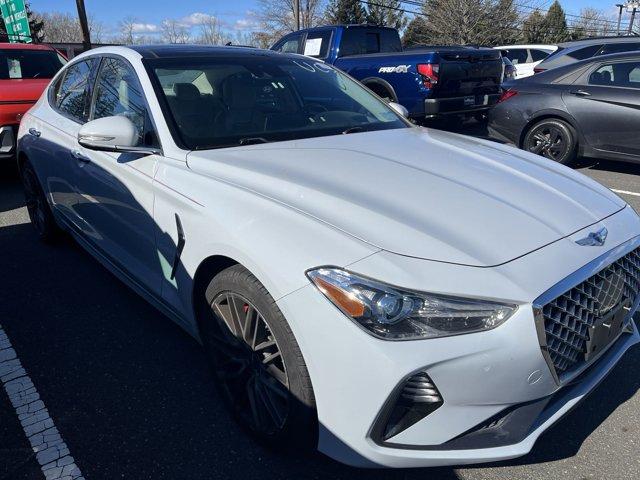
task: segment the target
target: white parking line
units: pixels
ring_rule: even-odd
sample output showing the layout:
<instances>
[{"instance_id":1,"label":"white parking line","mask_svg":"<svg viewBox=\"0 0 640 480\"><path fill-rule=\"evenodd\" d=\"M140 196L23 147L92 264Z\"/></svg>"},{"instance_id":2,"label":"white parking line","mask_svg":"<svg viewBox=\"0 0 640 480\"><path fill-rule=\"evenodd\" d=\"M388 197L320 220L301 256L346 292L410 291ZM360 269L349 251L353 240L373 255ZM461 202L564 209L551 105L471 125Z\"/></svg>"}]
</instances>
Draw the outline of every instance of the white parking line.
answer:
<instances>
[{"instance_id":1,"label":"white parking line","mask_svg":"<svg viewBox=\"0 0 640 480\"><path fill-rule=\"evenodd\" d=\"M66 479L73 480L84 480L82 475L60 434L54 424L32 381L26 373L1 325L0 326L0 380L3 385L16 412L25 434L32 447L46 480Z\"/></svg>"},{"instance_id":2,"label":"white parking line","mask_svg":"<svg viewBox=\"0 0 640 480\"><path fill-rule=\"evenodd\" d=\"M640 197L640 193L622 190L615 189L611 189L612 191L616 193Z\"/></svg>"}]
</instances>

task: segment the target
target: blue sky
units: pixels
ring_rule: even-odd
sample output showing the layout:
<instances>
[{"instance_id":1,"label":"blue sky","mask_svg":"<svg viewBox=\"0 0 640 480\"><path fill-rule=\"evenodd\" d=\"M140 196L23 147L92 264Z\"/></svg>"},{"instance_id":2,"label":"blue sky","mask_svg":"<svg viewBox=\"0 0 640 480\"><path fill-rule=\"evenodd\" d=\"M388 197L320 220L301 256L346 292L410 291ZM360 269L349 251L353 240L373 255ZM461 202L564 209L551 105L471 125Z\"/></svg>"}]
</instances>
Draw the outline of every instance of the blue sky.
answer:
<instances>
[{"instance_id":1,"label":"blue sky","mask_svg":"<svg viewBox=\"0 0 640 480\"><path fill-rule=\"evenodd\" d=\"M121 19L128 16L135 17L140 24L141 32L152 30L166 18L184 19L187 23L197 18L192 14L202 13L218 17L228 30L247 30L255 27L255 17L251 14L258 8L256 0L103 0L84 0L88 12L103 23L108 30L115 29ZM578 14L581 8L590 6L608 12L615 17L615 0L560 0L567 13ZM76 5L75 0L30 0L32 9L40 12L51 11L58 11L75 13ZM537 0L541 6L549 5L552 0Z\"/></svg>"}]
</instances>

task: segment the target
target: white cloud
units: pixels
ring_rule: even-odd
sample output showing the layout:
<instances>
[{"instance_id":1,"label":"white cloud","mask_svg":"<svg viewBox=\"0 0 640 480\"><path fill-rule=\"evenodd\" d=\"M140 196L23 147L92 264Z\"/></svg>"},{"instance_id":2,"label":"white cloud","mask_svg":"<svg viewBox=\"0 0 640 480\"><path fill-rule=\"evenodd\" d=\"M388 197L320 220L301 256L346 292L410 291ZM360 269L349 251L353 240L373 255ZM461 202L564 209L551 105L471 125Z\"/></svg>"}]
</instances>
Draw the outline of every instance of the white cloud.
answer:
<instances>
[{"instance_id":1,"label":"white cloud","mask_svg":"<svg viewBox=\"0 0 640 480\"><path fill-rule=\"evenodd\" d=\"M254 11L249 10L245 12L245 17L236 20L233 26L234 30L245 31L250 31L259 30L260 24Z\"/></svg>"},{"instance_id":2,"label":"white cloud","mask_svg":"<svg viewBox=\"0 0 640 480\"><path fill-rule=\"evenodd\" d=\"M134 23L132 26L133 33L154 33L159 32L160 28L158 25L149 23Z\"/></svg>"}]
</instances>

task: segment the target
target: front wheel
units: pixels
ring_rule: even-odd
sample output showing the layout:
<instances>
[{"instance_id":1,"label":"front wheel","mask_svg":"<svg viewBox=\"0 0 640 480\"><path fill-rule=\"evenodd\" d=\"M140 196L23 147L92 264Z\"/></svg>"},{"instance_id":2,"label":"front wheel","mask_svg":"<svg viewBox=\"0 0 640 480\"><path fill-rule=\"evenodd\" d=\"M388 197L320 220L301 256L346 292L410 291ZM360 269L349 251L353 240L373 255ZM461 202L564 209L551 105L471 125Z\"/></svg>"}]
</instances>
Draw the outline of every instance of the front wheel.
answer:
<instances>
[{"instance_id":1,"label":"front wheel","mask_svg":"<svg viewBox=\"0 0 640 480\"><path fill-rule=\"evenodd\" d=\"M23 185L26 205L30 220L38 235L41 240L46 242L50 242L56 239L60 235L60 230L57 226L50 207L36 174L31 164L27 160L21 168L21 178Z\"/></svg>"},{"instance_id":2,"label":"front wheel","mask_svg":"<svg viewBox=\"0 0 640 480\"><path fill-rule=\"evenodd\" d=\"M577 140L572 128L564 121L557 119L544 119L531 127L526 134L523 143L523 149L563 164L568 165L575 159L577 146Z\"/></svg>"},{"instance_id":3,"label":"front wheel","mask_svg":"<svg viewBox=\"0 0 640 480\"><path fill-rule=\"evenodd\" d=\"M259 439L267 442L270 446L308 449L317 443L317 419L314 396L308 372L299 347L286 320L273 299L259 281L242 266L236 265L228 268L212 278L205 292L207 311L200 323L203 343L211 361L226 404L240 423Z\"/></svg>"}]
</instances>

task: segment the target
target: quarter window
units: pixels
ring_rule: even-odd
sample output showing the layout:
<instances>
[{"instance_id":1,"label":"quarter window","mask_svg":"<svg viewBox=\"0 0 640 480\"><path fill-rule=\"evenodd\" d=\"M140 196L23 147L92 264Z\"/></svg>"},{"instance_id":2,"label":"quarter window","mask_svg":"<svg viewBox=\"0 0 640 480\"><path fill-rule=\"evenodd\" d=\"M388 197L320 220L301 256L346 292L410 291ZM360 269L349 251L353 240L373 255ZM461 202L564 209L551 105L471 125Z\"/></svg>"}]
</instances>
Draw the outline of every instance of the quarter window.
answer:
<instances>
[{"instance_id":1,"label":"quarter window","mask_svg":"<svg viewBox=\"0 0 640 480\"><path fill-rule=\"evenodd\" d=\"M77 63L70 66L65 72L54 88L53 102L57 110L76 121L82 123L86 121L88 111L87 106L87 100L89 80L91 72L92 60Z\"/></svg>"},{"instance_id":2,"label":"quarter window","mask_svg":"<svg viewBox=\"0 0 640 480\"><path fill-rule=\"evenodd\" d=\"M530 49L531 58L533 62L535 62L543 60L549 56L549 52L542 50L534 49Z\"/></svg>"},{"instance_id":3,"label":"quarter window","mask_svg":"<svg viewBox=\"0 0 640 480\"><path fill-rule=\"evenodd\" d=\"M130 119L138 129L140 141L144 140L148 115L141 88L136 75L130 66L121 60L114 58L104 58L96 81L92 119L97 119L112 116L124 116Z\"/></svg>"}]
</instances>

